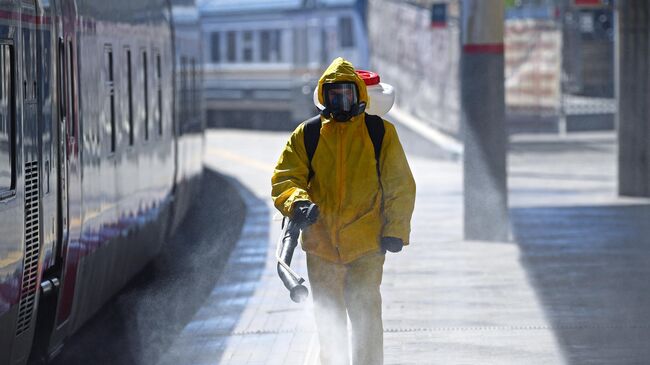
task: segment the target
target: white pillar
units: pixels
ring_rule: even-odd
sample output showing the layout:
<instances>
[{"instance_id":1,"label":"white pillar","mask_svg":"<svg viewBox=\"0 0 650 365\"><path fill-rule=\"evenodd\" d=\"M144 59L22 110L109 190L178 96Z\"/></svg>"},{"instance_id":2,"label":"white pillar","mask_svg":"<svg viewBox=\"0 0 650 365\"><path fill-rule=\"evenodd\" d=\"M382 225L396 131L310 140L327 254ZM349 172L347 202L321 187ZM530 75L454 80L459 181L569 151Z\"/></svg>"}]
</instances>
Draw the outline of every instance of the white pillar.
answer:
<instances>
[{"instance_id":1,"label":"white pillar","mask_svg":"<svg viewBox=\"0 0 650 365\"><path fill-rule=\"evenodd\" d=\"M462 129L464 141L464 235L467 240L507 241L509 234L509 225L507 199L507 181L506 163L507 141L505 118L504 83L504 47L503 43L504 25L504 0L462 0L462 18L461 87Z\"/></svg>"}]
</instances>

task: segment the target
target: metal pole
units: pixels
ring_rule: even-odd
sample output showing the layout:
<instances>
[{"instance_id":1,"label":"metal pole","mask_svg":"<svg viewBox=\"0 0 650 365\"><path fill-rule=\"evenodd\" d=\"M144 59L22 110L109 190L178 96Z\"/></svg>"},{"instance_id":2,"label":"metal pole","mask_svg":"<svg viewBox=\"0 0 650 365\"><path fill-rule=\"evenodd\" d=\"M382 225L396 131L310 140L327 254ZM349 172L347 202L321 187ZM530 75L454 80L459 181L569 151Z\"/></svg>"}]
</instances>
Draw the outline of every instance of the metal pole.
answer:
<instances>
[{"instance_id":1,"label":"metal pole","mask_svg":"<svg viewBox=\"0 0 650 365\"><path fill-rule=\"evenodd\" d=\"M462 0L462 15L461 90L462 124L464 143L464 235L466 240L507 241L509 234L509 224L507 202L506 160L507 140L505 120L504 81L504 0Z\"/></svg>"}]
</instances>

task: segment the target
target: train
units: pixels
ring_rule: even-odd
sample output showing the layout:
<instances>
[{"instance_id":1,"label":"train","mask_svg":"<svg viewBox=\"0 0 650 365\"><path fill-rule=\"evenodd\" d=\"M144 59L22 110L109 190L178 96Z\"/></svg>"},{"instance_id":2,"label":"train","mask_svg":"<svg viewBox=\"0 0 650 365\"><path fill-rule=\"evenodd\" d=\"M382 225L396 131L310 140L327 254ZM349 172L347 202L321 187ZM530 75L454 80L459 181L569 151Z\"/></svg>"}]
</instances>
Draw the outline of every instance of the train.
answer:
<instances>
[{"instance_id":1,"label":"train","mask_svg":"<svg viewBox=\"0 0 650 365\"><path fill-rule=\"evenodd\" d=\"M216 127L292 130L301 122L317 114L317 110L313 103L312 94L323 71L339 55L349 60L359 69L367 69L369 65L369 47L364 8L365 0L308 0L304 1L264 0L241 0L237 1L204 1L198 5L203 36L206 113L208 125Z\"/></svg>"},{"instance_id":2,"label":"train","mask_svg":"<svg viewBox=\"0 0 650 365\"><path fill-rule=\"evenodd\" d=\"M164 241L177 230L201 184L206 123L202 95L202 44L198 14L192 0L0 0L0 364L14 365L46 362L58 353L67 339L159 252Z\"/></svg>"}]
</instances>

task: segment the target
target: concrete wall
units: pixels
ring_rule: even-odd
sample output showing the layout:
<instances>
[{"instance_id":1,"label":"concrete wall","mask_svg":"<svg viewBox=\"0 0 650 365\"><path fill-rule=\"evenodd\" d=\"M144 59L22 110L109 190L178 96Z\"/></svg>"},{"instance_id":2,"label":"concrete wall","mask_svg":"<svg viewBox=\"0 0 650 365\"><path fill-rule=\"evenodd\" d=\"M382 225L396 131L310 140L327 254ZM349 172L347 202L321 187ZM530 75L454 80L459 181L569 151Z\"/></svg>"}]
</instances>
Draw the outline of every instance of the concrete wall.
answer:
<instances>
[{"instance_id":1,"label":"concrete wall","mask_svg":"<svg viewBox=\"0 0 650 365\"><path fill-rule=\"evenodd\" d=\"M505 83L508 133L524 133L590 130L613 130L614 101L607 95L586 93L596 84L603 86L608 76L599 65L611 63L602 42L586 38L568 47L567 38L601 36L597 33L582 35L579 29L565 26L570 37L563 36L562 23L549 16L540 18L519 16L505 20ZM458 138L460 133L459 55L459 0L448 0L448 22L446 28L431 27L431 5L442 0L399 1L395 0L368 0L368 26L371 68L379 73L384 81L396 87L396 108L409 114L424 125ZM565 62L565 73L570 89L562 91L562 71ZM600 49L588 57L584 56L588 50ZM566 72L579 72L580 78ZM580 95L568 95L575 91ZM562 52L567 54L563 61ZM593 17L598 14L587 13Z\"/></svg>"},{"instance_id":2,"label":"concrete wall","mask_svg":"<svg viewBox=\"0 0 650 365\"><path fill-rule=\"evenodd\" d=\"M410 114L428 126L460 138L460 95L459 86L460 40L458 17L458 1L449 0L449 17L447 27L435 28L430 25L431 8L429 3L415 4L389 0L369 0L368 14L370 55L371 68L379 73L383 81L396 87L396 107ZM561 31L553 22L547 20L513 19L505 22L505 75L506 105L509 112L525 113L533 115L556 114L560 107L560 85L562 38Z\"/></svg>"},{"instance_id":3,"label":"concrete wall","mask_svg":"<svg viewBox=\"0 0 650 365\"><path fill-rule=\"evenodd\" d=\"M430 24L430 6L419 6L400 1L382 0L370 0L368 6L368 28L371 57L371 69L379 73L383 81L396 87L396 102L395 106L411 114L429 126L457 137L460 132L459 106L460 100L458 75L460 50L457 1L450 1L451 20L446 28L432 28Z\"/></svg>"}]
</instances>

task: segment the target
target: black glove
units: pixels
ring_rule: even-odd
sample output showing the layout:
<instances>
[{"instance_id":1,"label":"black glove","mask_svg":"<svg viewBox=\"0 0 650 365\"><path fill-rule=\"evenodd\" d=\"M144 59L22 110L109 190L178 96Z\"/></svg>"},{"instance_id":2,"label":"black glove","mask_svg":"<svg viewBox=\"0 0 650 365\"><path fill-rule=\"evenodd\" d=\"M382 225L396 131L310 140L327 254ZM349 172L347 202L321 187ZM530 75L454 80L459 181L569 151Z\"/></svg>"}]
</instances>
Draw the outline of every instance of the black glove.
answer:
<instances>
[{"instance_id":1,"label":"black glove","mask_svg":"<svg viewBox=\"0 0 650 365\"><path fill-rule=\"evenodd\" d=\"M404 245L402 240L400 238L392 237L382 237L381 240L381 247L384 253L387 251L393 252L397 252L401 251Z\"/></svg>"},{"instance_id":2,"label":"black glove","mask_svg":"<svg viewBox=\"0 0 650 365\"><path fill-rule=\"evenodd\" d=\"M293 210L292 214L291 221L299 226L301 229L309 225L313 224L317 220L319 213L319 209L317 205L309 201L298 201L293 204Z\"/></svg>"}]
</instances>

